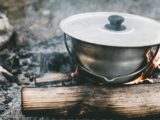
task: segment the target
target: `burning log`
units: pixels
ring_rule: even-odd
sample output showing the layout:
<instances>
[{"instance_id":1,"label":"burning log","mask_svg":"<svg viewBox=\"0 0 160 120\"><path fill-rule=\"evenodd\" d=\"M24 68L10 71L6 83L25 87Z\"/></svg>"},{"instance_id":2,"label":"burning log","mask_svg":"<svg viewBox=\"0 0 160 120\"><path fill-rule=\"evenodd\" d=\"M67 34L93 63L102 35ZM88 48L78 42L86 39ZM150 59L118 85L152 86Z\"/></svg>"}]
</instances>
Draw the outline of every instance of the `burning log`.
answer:
<instances>
[{"instance_id":1,"label":"burning log","mask_svg":"<svg viewBox=\"0 0 160 120\"><path fill-rule=\"evenodd\" d=\"M70 117L68 116L75 117L106 117L110 115L127 117L131 118L132 117L141 117L160 114L160 88L159 84L140 84L142 85L137 85L118 87L104 86L106 87L86 86L65 87L45 88L23 88L22 91L22 108L23 114L28 115L48 115L56 117Z\"/></svg>"}]
</instances>

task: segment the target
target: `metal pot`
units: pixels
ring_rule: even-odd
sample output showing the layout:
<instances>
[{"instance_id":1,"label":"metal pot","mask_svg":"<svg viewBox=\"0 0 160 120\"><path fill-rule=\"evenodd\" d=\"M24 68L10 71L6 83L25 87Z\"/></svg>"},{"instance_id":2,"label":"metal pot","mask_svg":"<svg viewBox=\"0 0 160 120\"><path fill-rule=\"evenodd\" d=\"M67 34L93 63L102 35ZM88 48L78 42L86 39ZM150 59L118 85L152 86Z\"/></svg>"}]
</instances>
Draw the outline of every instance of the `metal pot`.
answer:
<instances>
[{"instance_id":1,"label":"metal pot","mask_svg":"<svg viewBox=\"0 0 160 120\"><path fill-rule=\"evenodd\" d=\"M150 19L139 16L132 15L130 14L106 12L99 12L97 13L88 13L72 16L61 22L61 27L64 32L71 38L71 48L68 47L66 40L66 35L65 38L65 43L69 53L74 61L76 61L76 64L84 70L89 73L102 78L108 83L123 83L128 82L132 80L138 76L149 66L156 55L158 51L159 47L157 47L155 54L151 60L147 64L146 54L151 47L156 45L160 43L159 35L160 31L160 23ZM106 23L106 18L109 20Z\"/></svg>"}]
</instances>

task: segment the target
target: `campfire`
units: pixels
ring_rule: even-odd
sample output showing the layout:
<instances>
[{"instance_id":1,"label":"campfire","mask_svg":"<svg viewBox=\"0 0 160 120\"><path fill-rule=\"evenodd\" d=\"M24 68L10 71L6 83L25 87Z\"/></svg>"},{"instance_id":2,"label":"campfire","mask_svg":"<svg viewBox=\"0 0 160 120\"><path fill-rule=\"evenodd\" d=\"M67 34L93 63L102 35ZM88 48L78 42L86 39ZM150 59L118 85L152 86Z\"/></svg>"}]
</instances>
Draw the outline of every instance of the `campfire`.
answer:
<instances>
[{"instance_id":1,"label":"campfire","mask_svg":"<svg viewBox=\"0 0 160 120\"><path fill-rule=\"evenodd\" d=\"M0 42L0 61L0 117L5 118L5 116L14 116L12 117L6 117L6 119L18 119L20 114L22 119L28 118L29 119L34 117L38 119L41 117L45 119L44 117L51 118L91 118L95 119L106 118L137 118L159 116L160 112L160 96L159 92L160 72L160 49L152 62L157 46L151 48L147 48L148 52L144 54L144 64L151 63L144 71L135 78L124 83L113 84L105 81L102 77L96 76L84 70L80 63L85 62L89 65L97 60L86 58L86 61L79 61L87 56L83 55L81 56L83 57L75 62L70 54L70 49L67 51L64 40L64 36L55 28L52 29L45 26L47 28L39 28L38 23L42 21L37 19L36 24L32 25L28 28L22 28L14 31L7 18L4 14L0 14L0 25L5 23L5 25L0 27ZM106 22L103 29L120 30L127 30L125 24L115 26ZM85 50L91 54L101 49L92 48L88 43L84 48L77 50L77 53L83 54L80 52ZM45 17L41 19L45 19L44 24L49 22L44 18L46 17L51 18L50 10L42 9L34 3L37 12L40 8ZM28 14L32 17L32 4L27 7L29 11ZM50 29L47 35L43 35L46 37L41 38L41 34L47 29ZM58 16L55 21L54 21L58 27L57 21L64 17L56 15L60 13L59 12L54 15ZM56 31L56 35L52 36L52 31ZM76 43L76 47L82 45ZM103 65L97 69L101 69L104 64L100 64ZM118 60L120 57L114 56ZM87 70L92 69L87 66ZM71 47L70 43L67 47ZM103 54L100 58L103 59ZM37 15L41 17L41 14ZM121 17L121 23L123 20ZM36 33L33 33L35 29ZM115 17L114 15L110 17ZM17 116L17 111L19 112ZM43 39L45 40L38 40Z\"/></svg>"},{"instance_id":2,"label":"campfire","mask_svg":"<svg viewBox=\"0 0 160 120\"><path fill-rule=\"evenodd\" d=\"M72 63L67 53L59 53L54 50L54 43L60 48L64 46L63 41L63 37L58 37L52 40L54 41L42 42L38 43L33 46L17 48L12 48L5 50L0 54L1 58L1 64L3 68L1 68L3 74L13 81L18 83L29 87L29 88L24 87L22 90L22 108L23 114L28 116L35 115L46 115L58 117L63 116L63 117L73 115L81 117L87 116L94 117L93 113L98 112L101 116L105 115L102 107L99 103L106 103L105 99L101 99L97 104L98 97L110 97L112 102L107 102L107 104L103 104L104 106L108 106L108 104L114 104L114 101L123 106L124 102L117 99L122 99L118 95L115 100L113 96L118 94L123 96L129 103L127 93L129 91L133 91L131 102L135 97L133 96L137 95L137 92L142 92L142 90L147 97L144 99L152 99L147 94L154 94L155 89L158 90L158 84L154 84L151 86L143 83L155 83L160 81L158 75L160 71L159 66L159 51L153 62L147 70L139 77L135 80L123 85L123 87L112 87L112 86L104 88L105 84L99 80L97 81L93 76L88 74L82 70L77 68ZM139 100L135 112L128 113L124 110L134 111L134 108L132 108L135 104L126 103L132 107L127 106L123 107L126 108L122 111L115 106L116 113L120 111L121 115L132 117L136 117L149 115L148 108L139 108L139 105L142 101L144 105L149 103L143 102L144 98L139 94ZM146 54L149 61L156 49L154 48ZM85 99L86 104L89 102L91 105L87 107L84 102L82 105L80 102L83 97L81 96L88 96ZM74 109L75 101L79 107L80 107L76 113L73 111L77 108ZM144 92L152 88L154 86L154 90L149 92L150 93ZM141 109L145 109L143 114L140 111ZM96 107L92 112L92 106ZM114 95L112 96L107 92L110 92ZM96 111L98 106L100 112ZM133 84L142 84L137 86ZM132 83L132 87L128 87L131 85ZM117 90L119 92L113 92ZM96 91L102 91L99 93ZM97 101L93 101L94 98ZM112 108L107 108L112 110ZM123 94L120 92L123 91ZM89 101L86 101L87 98ZM154 110L154 108L151 109Z\"/></svg>"},{"instance_id":3,"label":"campfire","mask_svg":"<svg viewBox=\"0 0 160 120\"><path fill-rule=\"evenodd\" d=\"M158 76L155 76L159 70L160 58L160 52L159 50L155 58L152 63L147 70L143 72L143 73L140 75L141 76L136 79L128 83L125 84L137 84L145 82L154 83L158 82L159 80L158 81ZM153 53L152 52L154 51L149 50L146 55L147 59L147 61L150 61L151 58Z\"/></svg>"},{"instance_id":4,"label":"campfire","mask_svg":"<svg viewBox=\"0 0 160 120\"><path fill-rule=\"evenodd\" d=\"M27 116L33 115L40 115L44 113L43 115L61 117L69 117L75 118L73 117L84 118L82 117L96 118L97 117L94 113L101 115L99 117L106 117L106 112L103 108L108 107L107 111L115 113L119 114L122 117L137 117L148 116L156 114L158 110L151 107L158 104L156 101L159 100L155 98L151 103L148 101L144 101L144 99L151 99L156 94L158 99L160 95L153 93L159 89L158 84L154 84L159 82L159 78L154 74L159 74L159 69L158 65L159 59L159 51L156 57L153 62L147 70L141 74L141 76L134 80L128 83L116 87L109 86L111 87L104 87L106 86L103 82L103 80L98 79L82 70L77 68L73 67L71 72L63 73L65 72L53 72L47 73L40 77L33 79L35 88L22 88L22 109L23 113ZM152 52L156 50L152 49L154 50L148 52L146 55L149 61L152 54ZM135 95L138 99L134 104L131 102L135 101ZM146 105L146 107L140 107L140 103ZM106 97L112 99L109 101L104 100ZM154 90L149 92L149 90L154 86ZM107 118L112 116L115 114L108 115L107 113ZM147 97L145 97L137 93L141 93ZM122 96L123 100L119 100ZM148 85L153 83L153 86ZM81 104L82 98L83 102ZM139 84L138 86L135 84ZM131 93L128 91L132 91Z\"/></svg>"},{"instance_id":5,"label":"campfire","mask_svg":"<svg viewBox=\"0 0 160 120\"><path fill-rule=\"evenodd\" d=\"M143 83L154 83L159 82L159 78L160 66L159 68L160 60L160 50L158 53L152 63L147 70L142 73L138 78L128 83L122 84L123 88L111 87L103 87L107 85L105 85L104 81L99 79L94 76L87 73L78 67L73 64L70 58L66 52L60 52L61 48L64 48L63 36L59 36L61 37L56 37L49 41L45 42L40 42L33 45L22 47L13 47L8 44L7 49L4 49L0 54L1 66L1 71L4 76L13 82L25 86L21 91L22 109L23 114L27 116L36 115L36 116L47 115L57 117L66 117L71 116L80 117L80 118L85 116L92 117L97 117L92 114L99 113L100 117L105 116L105 111L103 107L108 107L107 111L117 113L123 116L134 117L144 116L153 114L148 111L148 107L141 108L139 105L142 101L143 104L149 104L143 101L145 99L151 99L150 97L144 98L140 95L137 94L137 92L141 92L153 88ZM137 104L131 104L128 100L128 91L133 91L132 95L140 97L138 102L137 100ZM152 58L156 48L153 47L146 55L148 62ZM116 102L118 106L120 105L124 107L123 111L120 107L112 106ZM145 92L143 93L147 96L154 93L154 91L148 92L150 93ZM107 101L103 98L108 97L112 100L111 101ZM142 84L138 89L134 84ZM154 84L155 88L153 89L158 90L158 85ZM121 99L121 95L124 99L124 101L119 100L117 99ZM152 108L149 110L157 111L156 109ZM144 109L143 113L140 113L141 109ZM11 43L16 45L15 41L10 41L14 43ZM127 105L123 102L128 101ZM55 44L58 49L55 50ZM134 98L131 96L131 102ZM110 91L113 95L109 95ZM130 111L130 113L126 113L126 111ZM128 86L133 85L132 88ZM6 83L5 81L1 86ZM116 95L116 100L114 96L114 95ZM136 105L136 108L132 107ZM109 103L111 106L109 108ZM123 91L123 93L120 92Z\"/></svg>"}]
</instances>

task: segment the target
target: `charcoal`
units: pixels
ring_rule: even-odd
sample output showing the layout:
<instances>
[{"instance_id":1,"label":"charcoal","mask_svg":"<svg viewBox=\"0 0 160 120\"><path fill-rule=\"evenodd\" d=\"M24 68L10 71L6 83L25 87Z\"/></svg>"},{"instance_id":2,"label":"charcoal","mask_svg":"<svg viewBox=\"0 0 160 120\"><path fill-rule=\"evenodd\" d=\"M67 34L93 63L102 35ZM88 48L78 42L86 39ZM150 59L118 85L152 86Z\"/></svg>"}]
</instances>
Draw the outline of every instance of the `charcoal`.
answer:
<instances>
[{"instance_id":1,"label":"charcoal","mask_svg":"<svg viewBox=\"0 0 160 120\"><path fill-rule=\"evenodd\" d=\"M4 90L9 90L7 89L13 85L10 83L4 83L6 84L2 84L0 87Z\"/></svg>"},{"instance_id":2,"label":"charcoal","mask_svg":"<svg viewBox=\"0 0 160 120\"><path fill-rule=\"evenodd\" d=\"M41 76L38 74L33 74L33 75L29 77L30 81L32 81L37 78Z\"/></svg>"},{"instance_id":3,"label":"charcoal","mask_svg":"<svg viewBox=\"0 0 160 120\"><path fill-rule=\"evenodd\" d=\"M6 90L12 85L4 76L0 76L0 88L4 90Z\"/></svg>"},{"instance_id":4,"label":"charcoal","mask_svg":"<svg viewBox=\"0 0 160 120\"><path fill-rule=\"evenodd\" d=\"M33 75L29 77L29 80L32 81L37 78L36 75Z\"/></svg>"},{"instance_id":5,"label":"charcoal","mask_svg":"<svg viewBox=\"0 0 160 120\"><path fill-rule=\"evenodd\" d=\"M48 62L48 67L50 71L60 71L60 67L65 64L67 63L67 61L64 55L62 54L56 53L53 55L54 56L50 58Z\"/></svg>"},{"instance_id":6,"label":"charcoal","mask_svg":"<svg viewBox=\"0 0 160 120\"><path fill-rule=\"evenodd\" d=\"M4 84L8 82L8 81L4 76L0 75L0 84Z\"/></svg>"},{"instance_id":7,"label":"charcoal","mask_svg":"<svg viewBox=\"0 0 160 120\"><path fill-rule=\"evenodd\" d=\"M69 57L66 53L59 53L59 51L55 51L55 47L59 44L62 44L59 39L60 38L56 38L58 39L55 46L55 39L43 42L41 42L36 45L30 47L18 48L14 48L8 52L6 56L4 55L0 56L0 61L2 61L1 65L15 76L18 77L22 75L23 76L24 75L25 80L20 79L19 82L13 83L15 82L11 82L4 78L0 78L0 93L3 93L3 97L0 96L0 104L4 104L0 106L3 108L0 108L0 115L3 114L8 114L8 109L12 108L12 112L14 110L13 106L18 105L20 105L20 96L16 98L17 92L18 91L15 91L20 89L19 85L27 86L31 86L32 81L38 77L41 76L46 73L51 71L54 72L56 71L61 72L69 72L71 69L71 65ZM54 83L43 84L39 87L53 87L70 86L80 84L75 81L70 81ZM16 102L14 100L15 98Z\"/></svg>"},{"instance_id":8,"label":"charcoal","mask_svg":"<svg viewBox=\"0 0 160 120\"><path fill-rule=\"evenodd\" d=\"M6 96L5 99L4 104L7 104L12 101L12 98L8 96Z\"/></svg>"},{"instance_id":9,"label":"charcoal","mask_svg":"<svg viewBox=\"0 0 160 120\"><path fill-rule=\"evenodd\" d=\"M21 50L17 47L14 47L10 50L14 53L18 53L16 52Z\"/></svg>"},{"instance_id":10,"label":"charcoal","mask_svg":"<svg viewBox=\"0 0 160 120\"><path fill-rule=\"evenodd\" d=\"M4 94L0 93L0 104L5 102L6 100L6 99Z\"/></svg>"},{"instance_id":11,"label":"charcoal","mask_svg":"<svg viewBox=\"0 0 160 120\"><path fill-rule=\"evenodd\" d=\"M20 66L19 60L19 56L18 55L16 56L15 57L12 62L14 63L12 64L14 68L16 68Z\"/></svg>"},{"instance_id":12,"label":"charcoal","mask_svg":"<svg viewBox=\"0 0 160 120\"><path fill-rule=\"evenodd\" d=\"M31 64L31 60L29 59L24 59L20 61L20 65L22 66L26 66Z\"/></svg>"},{"instance_id":13,"label":"charcoal","mask_svg":"<svg viewBox=\"0 0 160 120\"><path fill-rule=\"evenodd\" d=\"M31 53L26 50L22 49L23 50L20 50L18 54L20 58L27 58L31 56Z\"/></svg>"},{"instance_id":14,"label":"charcoal","mask_svg":"<svg viewBox=\"0 0 160 120\"><path fill-rule=\"evenodd\" d=\"M29 72L24 74L25 76L25 77L29 78L30 81L32 81L41 75L39 73Z\"/></svg>"},{"instance_id":15,"label":"charcoal","mask_svg":"<svg viewBox=\"0 0 160 120\"><path fill-rule=\"evenodd\" d=\"M0 105L0 114L1 114L6 110L4 106Z\"/></svg>"},{"instance_id":16,"label":"charcoal","mask_svg":"<svg viewBox=\"0 0 160 120\"><path fill-rule=\"evenodd\" d=\"M8 60L7 58L5 62L4 60L4 64L7 65L11 65L11 59L9 57Z\"/></svg>"},{"instance_id":17,"label":"charcoal","mask_svg":"<svg viewBox=\"0 0 160 120\"><path fill-rule=\"evenodd\" d=\"M17 75L22 73L23 72L19 69L14 69L10 72L14 75Z\"/></svg>"},{"instance_id":18,"label":"charcoal","mask_svg":"<svg viewBox=\"0 0 160 120\"><path fill-rule=\"evenodd\" d=\"M35 67L39 67L40 65L40 64L36 62L32 62L30 65L30 66Z\"/></svg>"},{"instance_id":19,"label":"charcoal","mask_svg":"<svg viewBox=\"0 0 160 120\"><path fill-rule=\"evenodd\" d=\"M23 74L25 75L25 77L29 78L30 77L32 73L26 72L28 73Z\"/></svg>"},{"instance_id":20,"label":"charcoal","mask_svg":"<svg viewBox=\"0 0 160 120\"><path fill-rule=\"evenodd\" d=\"M1 55L0 56L0 63L3 63L5 59L6 64L8 62L9 65L9 61L6 60L10 57L9 56L8 54L3 54ZM7 61L7 62L6 63L6 61Z\"/></svg>"},{"instance_id":21,"label":"charcoal","mask_svg":"<svg viewBox=\"0 0 160 120\"><path fill-rule=\"evenodd\" d=\"M10 64L6 63L5 62L2 66L3 68L10 72L12 71L12 66Z\"/></svg>"}]
</instances>

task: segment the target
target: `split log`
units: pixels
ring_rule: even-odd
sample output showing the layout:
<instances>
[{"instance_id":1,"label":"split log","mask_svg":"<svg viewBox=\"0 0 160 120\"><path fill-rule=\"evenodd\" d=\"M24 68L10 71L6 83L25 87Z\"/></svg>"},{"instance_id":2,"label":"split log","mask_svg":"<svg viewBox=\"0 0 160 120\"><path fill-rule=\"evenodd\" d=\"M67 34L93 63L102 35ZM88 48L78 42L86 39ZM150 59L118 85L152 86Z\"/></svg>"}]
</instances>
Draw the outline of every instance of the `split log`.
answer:
<instances>
[{"instance_id":1,"label":"split log","mask_svg":"<svg viewBox=\"0 0 160 120\"><path fill-rule=\"evenodd\" d=\"M127 117L131 118L134 117L143 117L153 115L160 115L160 84L140 84L142 85L122 86L117 87L109 86L104 87L100 86L84 86L66 87L44 88L22 88L22 101L21 99L23 115L24 114L28 116L33 115L48 115L56 117L74 117L72 116L81 117L107 117L112 115L116 116Z\"/></svg>"}]
</instances>

